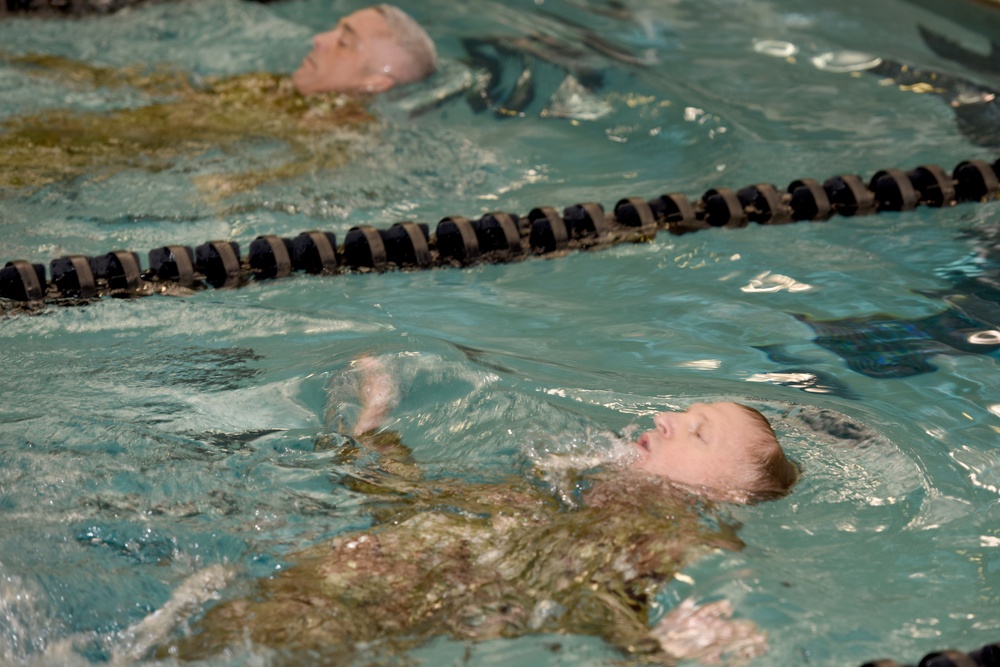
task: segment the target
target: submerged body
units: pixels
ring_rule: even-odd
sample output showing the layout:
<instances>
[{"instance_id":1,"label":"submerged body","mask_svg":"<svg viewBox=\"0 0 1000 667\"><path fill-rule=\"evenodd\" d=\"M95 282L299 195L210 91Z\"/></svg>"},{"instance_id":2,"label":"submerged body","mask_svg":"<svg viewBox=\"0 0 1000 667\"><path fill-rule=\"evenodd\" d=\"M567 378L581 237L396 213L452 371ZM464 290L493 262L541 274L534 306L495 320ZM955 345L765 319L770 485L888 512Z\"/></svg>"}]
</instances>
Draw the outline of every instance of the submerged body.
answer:
<instances>
[{"instance_id":1,"label":"submerged body","mask_svg":"<svg viewBox=\"0 0 1000 667\"><path fill-rule=\"evenodd\" d=\"M358 650L393 655L436 637L478 640L538 633L568 633L600 636L625 652L669 659L663 640L650 630L648 613L656 592L687 564L713 547L740 548L739 540L728 526L708 527L692 498L665 490L663 480L622 472L592 478L582 507L562 508L551 495L518 477L490 486L447 480L412 482L396 476L354 485L382 499L372 508L379 521L373 530L339 537L295 555L296 566L258 584L252 596L222 603L210 610L191 636L162 647L160 653L187 659L203 658L247 644L270 647L292 662L305 653L342 657ZM746 645L735 649L758 651L763 641L745 621L738 633Z\"/></svg>"},{"instance_id":2,"label":"submerged body","mask_svg":"<svg viewBox=\"0 0 1000 667\"><path fill-rule=\"evenodd\" d=\"M105 112L58 110L0 121L0 188L36 188L85 174L102 176L132 167L156 171L171 167L179 158L197 156L217 147L227 152L239 144L282 142L289 158L283 165L232 175L210 176L197 183L202 190L223 196L271 181L338 166L347 162L352 148L348 132L369 124L374 119L367 110L367 96L428 77L438 67L434 44L415 20L396 7L383 4L354 12L343 18L334 30L315 36L314 47L291 78L270 74L254 74L195 82L183 73L132 68L118 70L92 66L55 56L4 57L9 63L32 75L54 77L71 88L131 87L149 94L149 104Z\"/></svg>"},{"instance_id":3,"label":"submerged body","mask_svg":"<svg viewBox=\"0 0 1000 667\"><path fill-rule=\"evenodd\" d=\"M208 174L195 180L202 191L218 196L250 189L262 183L344 165L357 148L358 138L370 129L374 119L367 108L366 99L333 94L306 98L296 93L287 77L271 74L249 74L194 83L179 72L100 68L52 56L30 56L6 59L35 76L53 77L69 86L89 88L129 87L143 91L150 101L147 105L102 112L59 109L0 120L0 191L7 188L34 189L83 175L106 176L128 169L162 170L215 149L230 151L271 141L283 147L287 160L273 166L231 174Z\"/></svg>"},{"instance_id":4,"label":"submerged body","mask_svg":"<svg viewBox=\"0 0 1000 667\"><path fill-rule=\"evenodd\" d=\"M763 491L760 480L771 475L747 475L739 448L772 453L773 432L758 422L755 411L732 403L700 404L683 413L657 415L654 428L632 444L632 464L566 481L557 495L531 472L488 484L425 478L396 433L377 431L398 399L397 382L382 361L365 356L352 364L360 376L358 392L360 407L353 431L358 439L333 445L343 464L365 454L377 456L377 462L339 481L368 500L374 528L342 536L294 555L294 567L258 584L252 595L211 608L192 635L165 645L160 654L196 660L249 644L274 648L292 663L304 652L339 657L357 651L394 654L436 637L478 640L538 633L568 633L600 636L626 653L639 653L662 661L733 651L753 656L763 650L763 639L747 621L728 622L717 606L683 621L668 615L652 630L650 612L656 593L685 566L712 548L741 548L733 529L712 513L704 498L730 497L737 489ZM727 451L734 476L697 474L707 460L694 450ZM664 472L672 458L686 471L684 479L673 479ZM701 488L697 495L682 491L676 484ZM686 623L695 625L693 633L674 633ZM321 437L316 446L330 449L332 440ZM785 459L775 439L773 449ZM333 409L326 422L338 418Z\"/></svg>"}]
</instances>

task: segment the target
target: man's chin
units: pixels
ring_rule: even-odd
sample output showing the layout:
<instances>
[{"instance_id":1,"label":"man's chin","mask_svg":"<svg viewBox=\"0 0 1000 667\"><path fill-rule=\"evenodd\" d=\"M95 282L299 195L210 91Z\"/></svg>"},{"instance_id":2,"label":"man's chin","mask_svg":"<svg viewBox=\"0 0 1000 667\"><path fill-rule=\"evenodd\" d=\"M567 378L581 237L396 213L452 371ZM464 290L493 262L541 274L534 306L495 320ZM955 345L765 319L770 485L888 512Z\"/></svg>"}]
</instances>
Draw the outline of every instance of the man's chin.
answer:
<instances>
[{"instance_id":1,"label":"man's chin","mask_svg":"<svg viewBox=\"0 0 1000 667\"><path fill-rule=\"evenodd\" d=\"M322 92L322 87L315 77L310 76L310 72L308 72L305 64L293 73L291 78L293 86L302 95L310 95Z\"/></svg>"},{"instance_id":2,"label":"man's chin","mask_svg":"<svg viewBox=\"0 0 1000 667\"><path fill-rule=\"evenodd\" d=\"M311 75L311 73L301 68L291 76L292 83L298 93L304 96L317 95L327 93L334 93L351 96L363 96L367 92L360 88L351 88L343 86L330 84Z\"/></svg>"}]
</instances>

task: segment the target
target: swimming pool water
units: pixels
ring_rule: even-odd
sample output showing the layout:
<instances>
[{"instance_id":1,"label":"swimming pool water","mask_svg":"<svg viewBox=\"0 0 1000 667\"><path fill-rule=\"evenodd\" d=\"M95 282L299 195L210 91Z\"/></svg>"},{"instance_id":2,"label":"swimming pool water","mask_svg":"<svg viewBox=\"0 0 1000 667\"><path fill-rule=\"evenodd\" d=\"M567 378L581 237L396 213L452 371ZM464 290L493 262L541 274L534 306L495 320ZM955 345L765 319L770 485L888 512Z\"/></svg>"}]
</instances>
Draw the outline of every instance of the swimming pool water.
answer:
<instances>
[{"instance_id":1,"label":"swimming pool water","mask_svg":"<svg viewBox=\"0 0 1000 667\"><path fill-rule=\"evenodd\" d=\"M285 567L287 553L368 523L361 500L339 484L329 453L314 450L331 386L352 358L367 351L389 356L401 377L403 395L392 422L427 470L477 478L503 474L547 434L578 448L599 447L580 435L595 423L617 432L661 409L722 397L744 399L770 416L805 476L789 499L735 511L747 549L711 555L663 590L659 601L731 599L738 614L767 631L770 651L754 665L852 665L883 655L909 662L946 645L967 651L1000 638L1000 533L998 526L1000 395L996 355L934 355L935 372L884 380L851 371L796 315L822 320L887 313L911 321L943 311L956 282L949 270L996 271L982 235L997 230L997 204L991 203L783 226L709 231L554 259L455 270L294 278L177 298L116 299L0 321L0 657L3 664L141 663L129 628L166 603L188 577L225 562L239 569L228 591ZM507 210L683 192L696 199L705 189L856 173L997 156L962 133L942 99L881 84L877 77L818 70L809 58L831 51L858 50L1000 87L997 74L976 72L929 52L916 29L924 24L985 52L990 22L954 23L915 4L888 0L838 3L631 0L626 17L609 16L601 2L430 2L407 6L433 33L446 60L460 61L464 36L542 29L581 40L580 23L648 64L601 60L613 113L592 122L540 117L540 107L562 78L555 67L537 64L539 99L522 118L496 119L456 99L410 120L393 98L376 102L380 123L343 168L300 175L229 197L207 197L193 182L281 150L259 145L179 159L166 170L93 174L33 191L0 192L0 257L45 262L61 255L233 239L246 248L259 233L290 235L316 227L344 235L352 225L414 219L434 224L445 215ZM10 19L0 23L0 51L64 55L106 67L163 62L200 76L294 69L310 36L360 3L301 0L266 6L227 0L165 4L71 23ZM528 638L471 645L441 640L413 652L425 664L610 664L619 654L590 637ZM112 109L140 102L135 91L70 89L0 61L0 118L57 108ZM835 410L871 429L861 443L807 431L793 416L802 407ZM764 380L792 372L813 374L833 391L816 392ZM790 60L753 49L764 38L798 46ZM764 354L778 345L792 362Z\"/></svg>"}]
</instances>

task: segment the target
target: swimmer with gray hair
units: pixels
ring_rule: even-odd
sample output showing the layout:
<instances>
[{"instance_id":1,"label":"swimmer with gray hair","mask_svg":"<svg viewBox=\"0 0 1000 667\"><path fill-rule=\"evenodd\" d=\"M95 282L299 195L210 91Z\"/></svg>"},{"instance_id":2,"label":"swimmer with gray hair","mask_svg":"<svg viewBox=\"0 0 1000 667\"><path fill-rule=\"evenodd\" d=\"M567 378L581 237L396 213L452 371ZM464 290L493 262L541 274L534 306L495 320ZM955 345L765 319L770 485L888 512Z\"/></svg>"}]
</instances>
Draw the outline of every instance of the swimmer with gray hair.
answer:
<instances>
[{"instance_id":1,"label":"swimmer with gray hair","mask_svg":"<svg viewBox=\"0 0 1000 667\"><path fill-rule=\"evenodd\" d=\"M387 4L380 4L356 11L342 18L332 30L313 36L313 48L293 75L292 80L297 91L304 96L330 92L355 95L381 93L395 86L420 81L437 70L437 55L434 42L416 20L398 7Z\"/></svg>"}]
</instances>

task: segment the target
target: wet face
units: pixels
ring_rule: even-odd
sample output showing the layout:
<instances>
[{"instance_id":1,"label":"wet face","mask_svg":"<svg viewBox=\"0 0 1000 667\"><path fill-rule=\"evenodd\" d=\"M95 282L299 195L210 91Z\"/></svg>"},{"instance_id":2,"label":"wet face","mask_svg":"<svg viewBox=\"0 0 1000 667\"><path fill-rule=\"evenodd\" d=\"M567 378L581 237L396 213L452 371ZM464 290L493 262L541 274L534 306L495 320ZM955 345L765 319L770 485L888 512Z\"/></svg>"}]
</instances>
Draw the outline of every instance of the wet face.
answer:
<instances>
[{"instance_id":1,"label":"wet face","mask_svg":"<svg viewBox=\"0 0 1000 667\"><path fill-rule=\"evenodd\" d=\"M406 55L395 39L384 16L375 8L367 8L355 12L341 19L333 30L316 35L313 39L313 47L291 79L297 90L304 95L328 92L359 94L384 92L394 85L393 65Z\"/></svg>"},{"instance_id":2,"label":"wet face","mask_svg":"<svg viewBox=\"0 0 1000 667\"><path fill-rule=\"evenodd\" d=\"M634 444L639 457L634 467L685 485L705 487L726 493L753 490L748 487L753 483L757 466L755 454L762 448L780 448L771 431L753 413L737 403L696 403L684 412L663 412L654 416L654 429L641 434Z\"/></svg>"}]
</instances>

